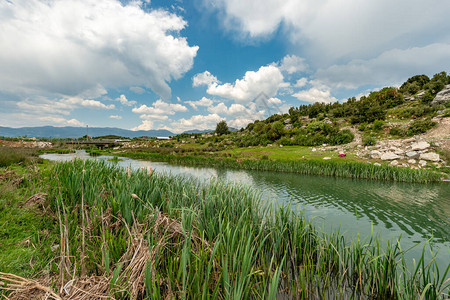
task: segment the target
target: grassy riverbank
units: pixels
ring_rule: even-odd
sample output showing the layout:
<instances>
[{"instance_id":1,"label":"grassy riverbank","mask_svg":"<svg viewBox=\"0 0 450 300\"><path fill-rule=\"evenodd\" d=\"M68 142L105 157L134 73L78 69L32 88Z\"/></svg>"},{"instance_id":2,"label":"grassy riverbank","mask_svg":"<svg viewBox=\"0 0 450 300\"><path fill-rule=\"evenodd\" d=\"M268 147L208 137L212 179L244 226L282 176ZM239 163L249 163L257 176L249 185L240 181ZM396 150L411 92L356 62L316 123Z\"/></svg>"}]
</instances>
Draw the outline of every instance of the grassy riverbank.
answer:
<instances>
[{"instance_id":1,"label":"grassy riverbank","mask_svg":"<svg viewBox=\"0 0 450 300\"><path fill-rule=\"evenodd\" d=\"M425 254L416 258L415 269L407 270L400 242L393 242L386 247L375 237L356 237L352 240L346 239L337 232L330 234L320 233L301 213L285 208L275 209L264 204L255 192L243 187L217 182L202 184L189 178L157 174L148 169L136 172L126 171L100 162L88 161L77 161L57 164L26 178L14 191L21 195L10 205L28 203L45 222L47 233L45 239L36 239L43 228L29 228L34 251L32 265L41 267L42 272L28 272L26 260L16 262L26 266L10 268L13 256L2 256L3 270L14 270L21 276L36 276L41 285L32 287L29 280L0 274L0 281L23 285L24 290L8 295L33 297L50 291L55 296L89 299L109 296L118 299L157 299L166 298L199 299L244 299L255 298L274 299L278 297L298 295L301 299L348 298L406 299L436 299L441 293L448 293L448 270L439 270L435 261L424 261ZM10 231L12 225L2 217L2 229L11 235L18 235ZM17 199L29 195L30 191L44 193L25 202ZM5 203L2 207L4 213L12 210ZM18 247L26 247L17 240ZM35 224L35 219L31 218L30 224ZM6 197L1 195L2 204Z\"/></svg>"},{"instance_id":2,"label":"grassy riverbank","mask_svg":"<svg viewBox=\"0 0 450 300\"><path fill-rule=\"evenodd\" d=\"M130 152L107 152L109 154L134 158L139 159L145 159L157 161L166 161L171 163L187 165L195 165L222 168L227 168L297 173L299 174L329 176L363 179L393 181L418 183L439 182L447 175L425 169L415 170L417 169L391 167L387 165L381 165L379 166L354 160L332 159L328 160L318 159L298 159L294 160L282 159L277 160L265 158L256 160L252 159L239 159L217 155L209 156L192 156L188 155L184 156L169 154L163 154L147 152L128 151Z\"/></svg>"}]
</instances>

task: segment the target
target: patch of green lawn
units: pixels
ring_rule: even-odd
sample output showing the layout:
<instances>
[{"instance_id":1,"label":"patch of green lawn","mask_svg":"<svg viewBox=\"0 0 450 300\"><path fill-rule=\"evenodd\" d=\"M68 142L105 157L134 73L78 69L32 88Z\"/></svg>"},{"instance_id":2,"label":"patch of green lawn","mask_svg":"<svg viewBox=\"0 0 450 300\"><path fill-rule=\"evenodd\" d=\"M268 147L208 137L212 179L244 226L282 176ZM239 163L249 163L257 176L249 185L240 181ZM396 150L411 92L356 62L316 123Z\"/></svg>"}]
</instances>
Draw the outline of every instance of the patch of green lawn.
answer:
<instances>
[{"instance_id":1,"label":"patch of green lawn","mask_svg":"<svg viewBox=\"0 0 450 300\"><path fill-rule=\"evenodd\" d=\"M39 190L30 180L26 179L18 187L7 180L0 181L0 272L13 273L20 276L29 277L44 269L49 262L55 255L51 250L51 246L58 243L56 228L54 222L50 216L45 214L39 207L33 206L28 207L23 205L26 200ZM1 170L1 174L6 170Z\"/></svg>"}]
</instances>

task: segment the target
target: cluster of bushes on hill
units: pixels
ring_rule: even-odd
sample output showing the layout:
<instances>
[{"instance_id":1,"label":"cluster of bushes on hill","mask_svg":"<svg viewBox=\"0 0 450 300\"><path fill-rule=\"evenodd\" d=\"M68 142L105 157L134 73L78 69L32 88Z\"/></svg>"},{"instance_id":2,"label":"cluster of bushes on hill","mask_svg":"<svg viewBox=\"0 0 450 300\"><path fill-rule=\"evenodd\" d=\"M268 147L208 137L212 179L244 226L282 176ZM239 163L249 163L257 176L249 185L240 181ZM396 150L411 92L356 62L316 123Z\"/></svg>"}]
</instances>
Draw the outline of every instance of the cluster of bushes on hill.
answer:
<instances>
[{"instance_id":1,"label":"cluster of bushes on hill","mask_svg":"<svg viewBox=\"0 0 450 300\"><path fill-rule=\"evenodd\" d=\"M275 115L264 121L256 121L247 126L246 131L252 133L240 135L236 139L236 144L241 147L264 145L272 143L276 141L282 145L290 145L313 146L324 144L336 145L348 143L352 141L355 136L348 130L340 130L338 125L334 124L330 120L323 121L303 122L298 120L290 125L291 119L285 117L289 115ZM272 123L273 119L279 119Z\"/></svg>"},{"instance_id":2,"label":"cluster of bushes on hill","mask_svg":"<svg viewBox=\"0 0 450 300\"><path fill-rule=\"evenodd\" d=\"M354 134L344 127L354 124L363 134L363 145L375 145L377 136L384 134L389 134L395 137L413 136L427 131L437 124L431 120L438 110L444 110L450 108L450 104L444 105L430 105L436 94L450 83L450 76L445 71L434 75L431 79L425 75L417 75L410 78L398 88L392 87L386 87L357 99L353 97L342 103L317 103L290 108L287 114L275 114L264 120L258 120L251 123L237 132L230 132L225 121L218 122L215 135L202 136L202 134L193 134L196 143L204 144L211 143L222 146L233 145L240 147L257 146L265 146L269 144L315 146L324 144L333 145L339 145L351 142L354 138ZM402 126L396 126L388 125L388 116L392 121L408 119L414 120ZM188 136L178 135L177 140L188 138Z\"/></svg>"},{"instance_id":3,"label":"cluster of bushes on hill","mask_svg":"<svg viewBox=\"0 0 450 300\"><path fill-rule=\"evenodd\" d=\"M380 132L384 126L387 115L401 119L415 119L409 126L404 128L398 127L391 128L390 134L396 136L410 136L426 132L437 123L431 121L431 117L441 106L430 106L430 103L436 94L443 89L446 84L450 84L450 76L444 72L434 75L432 79L425 75L419 75L411 77L399 88L387 87L356 100L355 96L344 103L317 103L290 108L288 114L281 115L276 114L263 121L256 121L249 124L246 128L241 130L242 133L234 138L235 143L240 147L265 145L276 142L282 145L291 145L314 146L324 144L337 145L349 143L353 140L354 136L348 129L340 130L340 123L348 122L353 125L357 124L360 131ZM364 139L367 145L375 144L375 138L368 134ZM419 91L420 96L415 101L411 101Z\"/></svg>"}]
</instances>

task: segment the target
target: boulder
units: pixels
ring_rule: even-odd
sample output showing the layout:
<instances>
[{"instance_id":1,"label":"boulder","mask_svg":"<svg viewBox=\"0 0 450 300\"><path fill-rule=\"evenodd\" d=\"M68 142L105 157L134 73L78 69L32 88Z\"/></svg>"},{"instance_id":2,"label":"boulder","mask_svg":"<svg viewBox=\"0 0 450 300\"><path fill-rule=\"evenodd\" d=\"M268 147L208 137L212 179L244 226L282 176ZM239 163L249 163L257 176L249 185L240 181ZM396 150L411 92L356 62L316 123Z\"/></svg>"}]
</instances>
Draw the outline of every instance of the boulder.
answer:
<instances>
[{"instance_id":1,"label":"boulder","mask_svg":"<svg viewBox=\"0 0 450 300\"><path fill-rule=\"evenodd\" d=\"M406 153L406 156L409 157L414 157L418 156L418 152L414 151L410 151Z\"/></svg>"},{"instance_id":2,"label":"boulder","mask_svg":"<svg viewBox=\"0 0 450 300\"><path fill-rule=\"evenodd\" d=\"M291 123L291 119L289 118L285 120L284 123L284 124L288 124Z\"/></svg>"},{"instance_id":3,"label":"boulder","mask_svg":"<svg viewBox=\"0 0 450 300\"><path fill-rule=\"evenodd\" d=\"M398 164L399 164L397 160L393 160L390 164L392 166L398 166Z\"/></svg>"},{"instance_id":4,"label":"boulder","mask_svg":"<svg viewBox=\"0 0 450 300\"><path fill-rule=\"evenodd\" d=\"M408 162L410 164L415 164L416 162L416 160L414 159L409 159Z\"/></svg>"},{"instance_id":5,"label":"boulder","mask_svg":"<svg viewBox=\"0 0 450 300\"><path fill-rule=\"evenodd\" d=\"M284 130L289 130L293 129L293 125L291 124L287 124L284 128Z\"/></svg>"},{"instance_id":6,"label":"boulder","mask_svg":"<svg viewBox=\"0 0 450 300\"><path fill-rule=\"evenodd\" d=\"M333 124L333 122L328 118L326 118L322 121L326 124Z\"/></svg>"},{"instance_id":7,"label":"boulder","mask_svg":"<svg viewBox=\"0 0 450 300\"><path fill-rule=\"evenodd\" d=\"M439 154L430 152L426 152L428 153L422 153L419 158L422 160L424 160L436 162L440 161L440 157Z\"/></svg>"},{"instance_id":8,"label":"boulder","mask_svg":"<svg viewBox=\"0 0 450 300\"><path fill-rule=\"evenodd\" d=\"M332 158L330 157L325 157L322 159L326 160L330 160Z\"/></svg>"},{"instance_id":9,"label":"boulder","mask_svg":"<svg viewBox=\"0 0 450 300\"><path fill-rule=\"evenodd\" d=\"M403 142L406 143L410 143L415 141L415 139L413 136L412 138L404 139Z\"/></svg>"},{"instance_id":10,"label":"boulder","mask_svg":"<svg viewBox=\"0 0 450 300\"><path fill-rule=\"evenodd\" d=\"M415 151L420 150L424 150L430 147L430 144L426 142L422 141L422 142L413 143L411 146L412 150Z\"/></svg>"},{"instance_id":11,"label":"boulder","mask_svg":"<svg viewBox=\"0 0 450 300\"><path fill-rule=\"evenodd\" d=\"M390 152L386 152L381 155L381 160L394 160L400 158L400 156L394 153Z\"/></svg>"},{"instance_id":12,"label":"boulder","mask_svg":"<svg viewBox=\"0 0 450 300\"><path fill-rule=\"evenodd\" d=\"M381 164L379 163L375 163L372 165L377 166L381 166Z\"/></svg>"},{"instance_id":13,"label":"boulder","mask_svg":"<svg viewBox=\"0 0 450 300\"><path fill-rule=\"evenodd\" d=\"M369 154L371 158L377 159L375 158L380 158L381 154L381 152L376 150L372 150Z\"/></svg>"},{"instance_id":14,"label":"boulder","mask_svg":"<svg viewBox=\"0 0 450 300\"><path fill-rule=\"evenodd\" d=\"M420 160L419 163L420 166L425 166L427 164L426 161L422 160Z\"/></svg>"},{"instance_id":15,"label":"boulder","mask_svg":"<svg viewBox=\"0 0 450 300\"><path fill-rule=\"evenodd\" d=\"M417 98L419 99L423 98L423 97L426 93L426 91L424 90L419 91L416 95Z\"/></svg>"},{"instance_id":16,"label":"boulder","mask_svg":"<svg viewBox=\"0 0 450 300\"><path fill-rule=\"evenodd\" d=\"M431 105L437 104L440 103L445 103L449 101L450 101L450 84L449 84L445 86L444 89L439 92L435 97L431 103Z\"/></svg>"}]
</instances>

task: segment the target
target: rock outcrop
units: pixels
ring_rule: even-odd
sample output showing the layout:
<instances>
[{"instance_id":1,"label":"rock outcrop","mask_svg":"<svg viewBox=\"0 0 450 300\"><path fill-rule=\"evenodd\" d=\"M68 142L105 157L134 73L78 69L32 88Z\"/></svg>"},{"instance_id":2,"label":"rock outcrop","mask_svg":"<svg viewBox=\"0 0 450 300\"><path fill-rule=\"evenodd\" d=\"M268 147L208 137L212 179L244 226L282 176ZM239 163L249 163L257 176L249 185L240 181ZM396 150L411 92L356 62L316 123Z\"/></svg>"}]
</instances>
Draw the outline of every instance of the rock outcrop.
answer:
<instances>
[{"instance_id":1,"label":"rock outcrop","mask_svg":"<svg viewBox=\"0 0 450 300\"><path fill-rule=\"evenodd\" d=\"M450 84L448 85L446 85L443 90L440 91L435 97L431 103L433 106L433 104L444 103L450 101Z\"/></svg>"}]
</instances>

